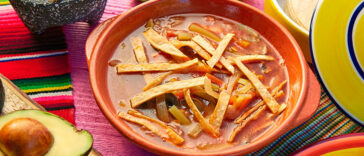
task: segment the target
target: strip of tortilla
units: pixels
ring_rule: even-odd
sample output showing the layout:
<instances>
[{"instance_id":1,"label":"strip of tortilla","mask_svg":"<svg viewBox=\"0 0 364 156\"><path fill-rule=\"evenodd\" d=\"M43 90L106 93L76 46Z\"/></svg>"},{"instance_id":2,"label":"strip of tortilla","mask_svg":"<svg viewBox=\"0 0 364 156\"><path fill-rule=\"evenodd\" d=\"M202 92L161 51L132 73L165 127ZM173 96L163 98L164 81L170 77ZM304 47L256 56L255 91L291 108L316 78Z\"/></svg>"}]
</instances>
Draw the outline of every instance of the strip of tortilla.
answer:
<instances>
[{"instance_id":1,"label":"strip of tortilla","mask_svg":"<svg viewBox=\"0 0 364 156\"><path fill-rule=\"evenodd\" d=\"M239 68L247 77L252 83L263 100L272 112L272 113L276 113L278 110L280 106L267 89L257 77L254 73L253 73L243 64L237 59L234 59L234 60L236 64Z\"/></svg>"},{"instance_id":2,"label":"strip of tortilla","mask_svg":"<svg viewBox=\"0 0 364 156\"><path fill-rule=\"evenodd\" d=\"M204 79L206 79L206 77L200 77L196 78L185 80L178 81L166 83L155 87L150 89L135 96L130 100L131 102L131 106L134 108L147 101L153 98L162 94L171 92L175 90L191 88L192 87L200 86L204 85Z\"/></svg>"},{"instance_id":3,"label":"strip of tortilla","mask_svg":"<svg viewBox=\"0 0 364 156\"><path fill-rule=\"evenodd\" d=\"M214 54L215 48L207 41L201 36L199 35L197 35L193 37L192 40L193 41L200 45L203 48L212 55Z\"/></svg>"},{"instance_id":4,"label":"strip of tortilla","mask_svg":"<svg viewBox=\"0 0 364 156\"><path fill-rule=\"evenodd\" d=\"M234 86L235 86L242 75L242 73L240 71L236 70L233 75L229 78L229 83L228 81L227 89L226 89L229 94L231 94L234 88Z\"/></svg>"},{"instance_id":5,"label":"strip of tortilla","mask_svg":"<svg viewBox=\"0 0 364 156\"><path fill-rule=\"evenodd\" d=\"M199 122L203 130L207 133L214 137L218 137L219 135L219 131L217 131L210 125L208 121L205 120L205 119L200 112L194 103L192 99L190 94L190 90L189 89L185 89L187 90L184 90L184 94L186 102Z\"/></svg>"},{"instance_id":6,"label":"strip of tortilla","mask_svg":"<svg viewBox=\"0 0 364 156\"><path fill-rule=\"evenodd\" d=\"M160 121L150 117L146 116L139 112L135 110L129 110L128 113L129 114L133 116L141 118L152 122L156 123L165 129L167 134L169 137L169 141L170 141L175 144L178 145L184 142L184 139L180 136L171 128L164 123Z\"/></svg>"},{"instance_id":7,"label":"strip of tortilla","mask_svg":"<svg viewBox=\"0 0 364 156\"><path fill-rule=\"evenodd\" d=\"M258 103L254 106L250 108L243 114L237 119L236 119L234 123L236 124L240 123L253 112L259 108L260 106L264 105L264 101L262 101ZM286 83L288 81L283 81L283 82L274 89L273 88L272 94L274 98L279 98L280 91ZM285 108L286 107L281 105L279 111L275 114L280 114Z\"/></svg>"},{"instance_id":8,"label":"strip of tortilla","mask_svg":"<svg viewBox=\"0 0 364 156\"><path fill-rule=\"evenodd\" d=\"M143 64L147 64L148 62L147 58L145 54L145 52L142 41L139 37L131 37L130 39L135 55L136 58L138 63Z\"/></svg>"},{"instance_id":9,"label":"strip of tortilla","mask_svg":"<svg viewBox=\"0 0 364 156\"><path fill-rule=\"evenodd\" d=\"M225 50L228 45L233 37L234 37L234 34L228 33L228 34L224 36L224 38L220 42L218 46L214 52L212 57L211 59L207 61L207 63L212 69L218 61L219 61Z\"/></svg>"},{"instance_id":10,"label":"strip of tortilla","mask_svg":"<svg viewBox=\"0 0 364 156\"><path fill-rule=\"evenodd\" d=\"M273 61L274 59L275 58L267 55L246 55L242 56L239 56L234 58L240 60L242 62L247 63L245 62L261 61ZM232 59L232 57L228 58L231 59Z\"/></svg>"},{"instance_id":11,"label":"strip of tortilla","mask_svg":"<svg viewBox=\"0 0 364 156\"><path fill-rule=\"evenodd\" d=\"M134 116L120 112L118 113L119 117L120 117L125 120L131 122L138 124L145 127L154 133L159 136L163 139L168 139L169 137L168 135L161 132L159 128L152 124L153 123L149 121L144 119L138 118Z\"/></svg>"},{"instance_id":12,"label":"strip of tortilla","mask_svg":"<svg viewBox=\"0 0 364 156\"><path fill-rule=\"evenodd\" d=\"M251 91L255 92L255 90L253 86L250 81L246 80L247 79L240 78L238 82L239 83L243 85L245 85L239 90L243 93L249 93L247 92Z\"/></svg>"},{"instance_id":13,"label":"strip of tortilla","mask_svg":"<svg viewBox=\"0 0 364 156\"><path fill-rule=\"evenodd\" d=\"M169 72L165 72L165 73L159 75L149 82L143 89L143 91L145 91L162 83L164 80L166 78L174 72L170 71Z\"/></svg>"},{"instance_id":14,"label":"strip of tortilla","mask_svg":"<svg viewBox=\"0 0 364 156\"><path fill-rule=\"evenodd\" d=\"M279 93L277 92L280 92L285 84L287 83L287 80L284 80L284 81L280 83L277 87L272 90L272 95L275 95Z\"/></svg>"},{"instance_id":15,"label":"strip of tortilla","mask_svg":"<svg viewBox=\"0 0 364 156\"><path fill-rule=\"evenodd\" d=\"M197 44L195 42L191 41L185 41L171 40L173 41L169 41L177 48L180 49L182 47L187 46L191 48L199 55L203 58L203 59L208 60L211 58L210 54L208 53L202 48ZM222 68L222 64L218 64L220 63L216 64L216 66L220 69Z\"/></svg>"},{"instance_id":16,"label":"strip of tortilla","mask_svg":"<svg viewBox=\"0 0 364 156\"><path fill-rule=\"evenodd\" d=\"M148 62L143 45L142 40L138 37L131 37L130 39L133 49L134 53L138 63L141 64L147 64ZM151 74L147 73L143 73L144 78L147 84L148 83L153 79L153 78Z\"/></svg>"},{"instance_id":17,"label":"strip of tortilla","mask_svg":"<svg viewBox=\"0 0 364 156\"><path fill-rule=\"evenodd\" d=\"M117 72L118 74L123 73L142 72L146 72L163 71L171 71L185 69L188 67L198 64L198 60L197 58L195 59L178 64L168 63L162 63L144 64L119 64L117 67Z\"/></svg>"},{"instance_id":18,"label":"strip of tortilla","mask_svg":"<svg viewBox=\"0 0 364 156\"><path fill-rule=\"evenodd\" d=\"M151 28L150 28L144 32L143 33L144 36L148 41L151 45L157 49L162 51L173 56L184 59L189 58L178 49L171 44L166 38L162 36L153 29Z\"/></svg>"},{"instance_id":19,"label":"strip of tortilla","mask_svg":"<svg viewBox=\"0 0 364 156\"><path fill-rule=\"evenodd\" d=\"M207 94L217 99L219 98L219 94L214 91L213 92L211 80L207 78L208 79L205 79L204 85L204 89Z\"/></svg>"},{"instance_id":20,"label":"strip of tortilla","mask_svg":"<svg viewBox=\"0 0 364 156\"><path fill-rule=\"evenodd\" d=\"M188 135L194 138L196 138L200 133L202 130L202 128L200 124L196 124L194 127L191 127L193 128L189 130Z\"/></svg>"},{"instance_id":21,"label":"strip of tortilla","mask_svg":"<svg viewBox=\"0 0 364 156\"><path fill-rule=\"evenodd\" d=\"M211 44L202 37L199 35L196 36L191 39L203 48L210 54L213 55L215 54L215 50ZM234 73L234 67L230 64L231 63L227 60L222 56L221 56L219 61L229 72Z\"/></svg>"},{"instance_id":22,"label":"strip of tortilla","mask_svg":"<svg viewBox=\"0 0 364 156\"><path fill-rule=\"evenodd\" d=\"M197 44L195 42L189 41L185 41L171 40L173 41L169 41L177 48L180 48L186 46L190 47L191 48L199 55L200 55L203 59L208 60L212 57L208 53Z\"/></svg>"},{"instance_id":23,"label":"strip of tortilla","mask_svg":"<svg viewBox=\"0 0 364 156\"><path fill-rule=\"evenodd\" d=\"M259 109L252 114L246 119L242 122L236 127L235 127L228 140L228 142L233 142L235 137L249 122L258 118L258 116L266 109L263 107L259 107Z\"/></svg>"},{"instance_id":24,"label":"strip of tortilla","mask_svg":"<svg viewBox=\"0 0 364 156\"><path fill-rule=\"evenodd\" d=\"M217 104L213 113L209 121L212 126L216 129L219 129L221 125L224 118L225 113L229 102L230 96L231 95L226 92L228 91L223 90L220 94Z\"/></svg>"}]
</instances>

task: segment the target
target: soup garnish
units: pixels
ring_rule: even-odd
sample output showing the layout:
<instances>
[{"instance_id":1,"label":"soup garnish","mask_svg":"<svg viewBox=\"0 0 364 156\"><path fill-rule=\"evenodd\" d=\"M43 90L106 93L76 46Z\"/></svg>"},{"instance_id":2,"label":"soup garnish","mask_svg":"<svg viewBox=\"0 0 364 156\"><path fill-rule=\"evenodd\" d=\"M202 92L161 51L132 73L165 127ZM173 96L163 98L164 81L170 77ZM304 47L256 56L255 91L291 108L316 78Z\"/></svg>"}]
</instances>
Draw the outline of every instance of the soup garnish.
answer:
<instances>
[{"instance_id":1,"label":"soup garnish","mask_svg":"<svg viewBox=\"0 0 364 156\"><path fill-rule=\"evenodd\" d=\"M278 117L287 107L288 92L286 70L280 55L269 43L253 29L233 21L210 15L196 14L184 14L148 20L145 26L140 28L131 34L123 43L125 47L120 49L122 57L115 57L110 65L113 69L111 82L126 82L114 88L124 88L125 92L118 101L122 101L123 105L114 105L119 108L119 117L129 122L144 127L139 131L143 137L152 137L151 133L179 148L201 150L212 150L220 148L226 148L241 143L247 143L253 140L275 124ZM246 136L242 131L247 132ZM115 92L115 97L119 96ZM131 59L134 55L135 60Z\"/></svg>"}]
</instances>

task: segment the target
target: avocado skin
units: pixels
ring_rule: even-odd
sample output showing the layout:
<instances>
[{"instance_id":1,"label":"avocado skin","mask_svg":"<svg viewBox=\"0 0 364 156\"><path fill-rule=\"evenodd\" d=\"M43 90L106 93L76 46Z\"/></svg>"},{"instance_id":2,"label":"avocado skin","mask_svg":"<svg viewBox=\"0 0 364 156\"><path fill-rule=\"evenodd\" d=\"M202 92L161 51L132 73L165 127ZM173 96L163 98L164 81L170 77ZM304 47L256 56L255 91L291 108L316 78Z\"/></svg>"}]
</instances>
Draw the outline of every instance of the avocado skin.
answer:
<instances>
[{"instance_id":1,"label":"avocado skin","mask_svg":"<svg viewBox=\"0 0 364 156\"><path fill-rule=\"evenodd\" d=\"M48 112L37 110L18 110L20 111L15 111L8 114L0 117L0 129L8 122L13 119L20 118L24 117L31 118L40 122L50 131L56 141L50 150L46 155L62 155L79 156L86 155L90 152L92 148L93 140L92 135L88 131L84 130L78 130L75 126L64 119L58 116ZM65 138L69 142L77 142L77 144L61 144L58 142L64 142L58 140L65 140ZM62 131L57 131L57 129L62 128ZM53 123L48 125L47 122ZM79 148L76 147L79 146Z\"/></svg>"},{"instance_id":2,"label":"avocado skin","mask_svg":"<svg viewBox=\"0 0 364 156\"><path fill-rule=\"evenodd\" d=\"M4 105L5 99L5 92L2 82L1 78L0 81L0 111L1 113Z\"/></svg>"}]
</instances>

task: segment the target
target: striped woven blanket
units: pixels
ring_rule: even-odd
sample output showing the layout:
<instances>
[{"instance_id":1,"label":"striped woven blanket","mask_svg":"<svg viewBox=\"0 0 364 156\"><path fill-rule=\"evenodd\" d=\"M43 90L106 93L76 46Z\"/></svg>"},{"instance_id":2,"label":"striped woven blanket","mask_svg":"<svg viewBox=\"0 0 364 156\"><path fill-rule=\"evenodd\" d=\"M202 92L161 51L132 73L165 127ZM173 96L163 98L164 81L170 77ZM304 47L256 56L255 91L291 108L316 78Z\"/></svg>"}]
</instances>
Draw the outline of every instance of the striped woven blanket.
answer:
<instances>
[{"instance_id":1,"label":"striped woven blanket","mask_svg":"<svg viewBox=\"0 0 364 156\"><path fill-rule=\"evenodd\" d=\"M16 13L10 5L3 6L0 6L0 72L15 83L18 87L26 93L37 102L43 106L49 111L62 117L73 123L74 123L74 110L72 94L72 89L68 59L68 52L62 28L54 28L47 30L47 32L41 35L32 35L26 28ZM0 3L7 3L2 0Z\"/></svg>"}]
</instances>

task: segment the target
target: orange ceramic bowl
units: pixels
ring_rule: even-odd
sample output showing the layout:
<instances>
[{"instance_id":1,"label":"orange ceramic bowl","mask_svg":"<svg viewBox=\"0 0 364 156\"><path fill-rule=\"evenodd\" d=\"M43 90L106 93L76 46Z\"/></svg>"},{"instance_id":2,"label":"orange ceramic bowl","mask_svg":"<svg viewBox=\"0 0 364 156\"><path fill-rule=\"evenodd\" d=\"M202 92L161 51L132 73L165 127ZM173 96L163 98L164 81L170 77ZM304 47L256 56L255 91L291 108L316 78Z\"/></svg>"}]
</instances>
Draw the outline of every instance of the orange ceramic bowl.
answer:
<instances>
[{"instance_id":1,"label":"orange ceramic bowl","mask_svg":"<svg viewBox=\"0 0 364 156\"><path fill-rule=\"evenodd\" d=\"M235 0L151 0L99 25L90 35L86 44L86 55L88 60L90 76L90 80L94 95L101 110L113 126L132 141L152 152L165 155L238 155L250 153L267 145L286 132L302 123L311 117L317 108L320 96L320 87L312 72L307 66L306 62L299 46L294 39L284 27L261 11L251 6ZM107 72L108 62L117 46L126 36L145 23L148 19L153 18L182 13L202 13L211 14L228 18L237 21L253 28L266 38L281 54L287 66L289 77L289 93L288 107L273 127L250 144L235 146L227 149L214 151L197 151L181 150L160 145L154 140L148 140L135 132L122 120L117 116L117 112L111 102L107 82Z\"/></svg>"}]
</instances>

